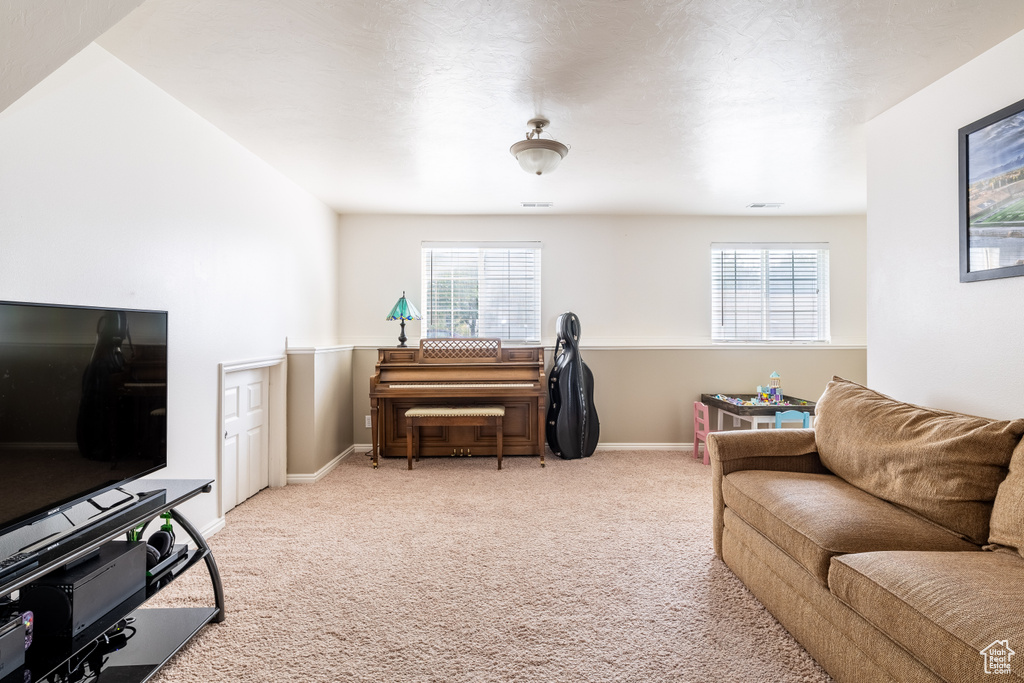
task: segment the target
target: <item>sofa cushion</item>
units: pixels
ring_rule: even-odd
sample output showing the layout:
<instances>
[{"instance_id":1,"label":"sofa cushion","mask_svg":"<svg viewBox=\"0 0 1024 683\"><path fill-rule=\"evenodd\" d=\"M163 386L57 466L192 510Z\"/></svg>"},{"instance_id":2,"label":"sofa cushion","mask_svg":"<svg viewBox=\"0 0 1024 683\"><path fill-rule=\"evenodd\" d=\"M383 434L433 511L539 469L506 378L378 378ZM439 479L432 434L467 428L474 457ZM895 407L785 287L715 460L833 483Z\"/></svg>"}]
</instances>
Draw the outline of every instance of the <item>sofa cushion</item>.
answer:
<instances>
[{"instance_id":1,"label":"sofa cushion","mask_svg":"<svg viewBox=\"0 0 1024 683\"><path fill-rule=\"evenodd\" d=\"M832 475L822 474L748 470L730 473L722 479L722 493L727 508L761 533L801 565L825 587L827 583L830 559L837 554L882 550L934 550L969 551L980 549L936 525L866 493Z\"/></svg>"},{"instance_id":2,"label":"sofa cushion","mask_svg":"<svg viewBox=\"0 0 1024 683\"><path fill-rule=\"evenodd\" d=\"M995 500L991 517L989 542L1014 549L1024 556L1024 440L1015 450L1009 466L1009 474L999 486Z\"/></svg>"},{"instance_id":3,"label":"sofa cushion","mask_svg":"<svg viewBox=\"0 0 1024 683\"><path fill-rule=\"evenodd\" d=\"M1000 648L998 641L1008 641L1009 647L1020 653L1021 660L1009 659L1011 674L1000 676L999 680L1024 680L1024 571L1024 558L1008 551L964 553L928 552L874 552L833 558L828 584L834 595L866 620L916 656L921 662L944 680L955 681L985 680L986 657L981 653L991 645Z\"/></svg>"},{"instance_id":4,"label":"sofa cushion","mask_svg":"<svg viewBox=\"0 0 1024 683\"><path fill-rule=\"evenodd\" d=\"M816 407L815 436L820 459L829 470L860 489L910 510L979 544L988 543L989 523L993 501L1000 483L1005 477L1012 453L1024 434L1024 419L999 421L903 403L841 378L833 378Z\"/></svg>"},{"instance_id":5,"label":"sofa cushion","mask_svg":"<svg viewBox=\"0 0 1024 683\"><path fill-rule=\"evenodd\" d=\"M837 681L881 683L941 683L939 679L909 653L842 603L788 555L727 509L724 514L723 559L728 566L780 622Z\"/></svg>"}]
</instances>

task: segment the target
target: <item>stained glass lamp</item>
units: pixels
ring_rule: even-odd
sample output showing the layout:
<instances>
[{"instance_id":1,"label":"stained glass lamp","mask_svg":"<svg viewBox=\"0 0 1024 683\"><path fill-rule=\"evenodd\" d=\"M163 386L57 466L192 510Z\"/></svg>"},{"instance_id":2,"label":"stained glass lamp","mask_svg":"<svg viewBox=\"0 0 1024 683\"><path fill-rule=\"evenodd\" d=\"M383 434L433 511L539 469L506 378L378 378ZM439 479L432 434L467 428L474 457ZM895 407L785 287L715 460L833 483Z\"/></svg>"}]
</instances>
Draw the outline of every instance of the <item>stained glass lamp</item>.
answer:
<instances>
[{"instance_id":1,"label":"stained glass lamp","mask_svg":"<svg viewBox=\"0 0 1024 683\"><path fill-rule=\"evenodd\" d=\"M406 347L407 338L404 329L406 320L419 320L423 318L414 305L407 301L404 290L402 297L399 299L391 310L386 320L391 321L397 319L401 321L401 332L399 338L399 347Z\"/></svg>"}]
</instances>

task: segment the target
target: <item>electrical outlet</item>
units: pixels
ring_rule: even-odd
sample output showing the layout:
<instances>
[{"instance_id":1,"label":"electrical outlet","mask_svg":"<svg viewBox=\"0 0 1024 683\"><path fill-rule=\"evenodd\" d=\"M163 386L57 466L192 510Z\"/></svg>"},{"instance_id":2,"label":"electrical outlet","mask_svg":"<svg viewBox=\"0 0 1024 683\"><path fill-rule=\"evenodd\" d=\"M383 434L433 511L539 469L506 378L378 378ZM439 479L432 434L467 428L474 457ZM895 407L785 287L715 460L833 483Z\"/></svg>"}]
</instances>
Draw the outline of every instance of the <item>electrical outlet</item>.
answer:
<instances>
[{"instance_id":1,"label":"electrical outlet","mask_svg":"<svg viewBox=\"0 0 1024 683\"><path fill-rule=\"evenodd\" d=\"M366 414L365 419L365 427L368 428L372 428L371 416Z\"/></svg>"}]
</instances>

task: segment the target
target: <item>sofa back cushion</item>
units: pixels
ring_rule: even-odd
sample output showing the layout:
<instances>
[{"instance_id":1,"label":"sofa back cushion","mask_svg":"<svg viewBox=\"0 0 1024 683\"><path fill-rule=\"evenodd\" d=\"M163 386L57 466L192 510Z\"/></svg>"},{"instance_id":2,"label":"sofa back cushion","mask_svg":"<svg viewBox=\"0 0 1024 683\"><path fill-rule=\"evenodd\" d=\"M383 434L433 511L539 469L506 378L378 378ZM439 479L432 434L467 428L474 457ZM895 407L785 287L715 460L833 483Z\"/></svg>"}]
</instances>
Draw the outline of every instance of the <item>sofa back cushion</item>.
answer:
<instances>
[{"instance_id":1,"label":"sofa back cushion","mask_svg":"<svg viewBox=\"0 0 1024 683\"><path fill-rule=\"evenodd\" d=\"M816 408L815 437L821 461L829 470L860 489L905 508L979 545L988 542L992 504L1000 484L1007 475L1007 467L1024 431L1024 419L999 421L899 402L855 383L836 377L828 385Z\"/></svg>"},{"instance_id":2,"label":"sofa back cushion","mask_svg":"<svg viewBox=\"0 0 1024 683\"><path fill-rule=\"evenodd\" d=\"M1011 548L1024 556L1024 440L1015 450L1009 466L1009 474L999 487L991 516L990 543Z\"/></svg>"}]
</instances>

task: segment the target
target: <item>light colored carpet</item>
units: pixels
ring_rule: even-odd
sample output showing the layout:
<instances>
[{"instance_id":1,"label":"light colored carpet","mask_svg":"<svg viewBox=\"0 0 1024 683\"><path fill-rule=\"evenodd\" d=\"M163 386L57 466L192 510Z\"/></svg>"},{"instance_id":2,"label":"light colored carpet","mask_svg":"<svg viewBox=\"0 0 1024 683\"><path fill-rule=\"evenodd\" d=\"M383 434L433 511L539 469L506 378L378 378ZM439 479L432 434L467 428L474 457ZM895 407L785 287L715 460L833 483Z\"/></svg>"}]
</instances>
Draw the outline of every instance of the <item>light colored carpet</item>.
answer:
<instances>
[{"instance_id":1,"label":"light colored carpet","mask_svg":"<svg viewBox=\"0 0 1024 683\"><path fill-rule=\"evenodd\" d=\"M225 582L227 621L207 627L153 680L163 683L175 681L369 681L476 682L733 681L814 682L831 680L712 553L710 471L685 452L614 451L571 462L551 457L543 470L536 458L508 457L499 473L492 457L423 459L411 473L402 460L385 459L375 472L364 455L351 455L318 484L267 490L227 514L227 527L210 540ZM210 604L209 579L202 564L157 596L152 605Z\"/></svg>"}]
</instances>

